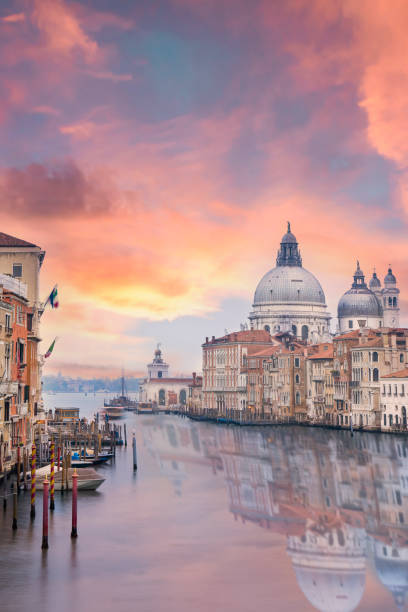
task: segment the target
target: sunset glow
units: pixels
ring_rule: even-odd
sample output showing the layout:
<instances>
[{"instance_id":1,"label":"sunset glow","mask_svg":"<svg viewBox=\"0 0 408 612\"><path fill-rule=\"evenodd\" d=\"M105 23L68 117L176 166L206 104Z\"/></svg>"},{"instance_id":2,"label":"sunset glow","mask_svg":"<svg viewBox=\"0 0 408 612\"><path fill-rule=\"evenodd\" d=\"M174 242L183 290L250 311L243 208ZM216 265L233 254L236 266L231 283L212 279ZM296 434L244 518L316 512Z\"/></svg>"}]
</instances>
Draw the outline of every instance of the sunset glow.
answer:
<instances>
[{"instance_id":1,"label":"sunset glow","mask_svg":"<svg viewBox=\"0 0 408 612\"><path fill-rule=\"evenodd\" d=\"M0 68L2 73L0 107L1 152L0 183L1 231L38 244L47 252L41 278L43 298L58 283L61 307L44 315L42 323L43 351L57 335L60 340L43 373L114 375L122 366L141 374L159 340L174 373L200 370L201 344L209 334L223 335L224 328L246 320L258 280L274 265L279 242L289 219L299 242L305 267L316 273L323 286L331 315L335 318L338 299L349 288L357 258L368 277L375 266L382 279L390 262L401 289L401 325L407 325L408 266L407 261L408 183L408 37L408 3L402 0L312 0L292 0L285 2L226 0L173 0L145 2L94 0L11 0L0 4Z\"/></svg>"}]
</instances>

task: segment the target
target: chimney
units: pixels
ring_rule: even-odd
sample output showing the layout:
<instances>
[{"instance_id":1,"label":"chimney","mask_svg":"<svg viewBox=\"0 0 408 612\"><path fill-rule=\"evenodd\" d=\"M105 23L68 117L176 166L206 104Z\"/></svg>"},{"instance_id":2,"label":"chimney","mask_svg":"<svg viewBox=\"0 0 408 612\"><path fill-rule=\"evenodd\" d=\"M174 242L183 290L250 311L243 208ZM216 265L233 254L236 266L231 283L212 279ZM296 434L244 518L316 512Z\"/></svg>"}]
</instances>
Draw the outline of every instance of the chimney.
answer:
<instances>
[{"instance_id":1,"label":"chimney","mask_svg":"<svg viewBox=\"0 0 408 612\"><path fill-rule=\"evenodd\" d=\"M196 384L196 372L193 372L192 374L193 382L194 387Z\"/></svg>"},{"instance_id":2,"label":"chimney","mask_svg":"<svg viewBox=\"0 0 408 612\"><path fill-rule=\"evenodd\" d=\"M215 337L213 334L211 342L215 342Z\"/></svg>"},{"instance_id":3,"label":"chimney","mask_svg":"<svg viewBox=\"0 0 408 612\"><path fill-rule=\"evenodd\" d=\"M209 339L210 338L206 337L206 342L205 340L206 344L208 344Z\"/></svg>"}]
</instances>

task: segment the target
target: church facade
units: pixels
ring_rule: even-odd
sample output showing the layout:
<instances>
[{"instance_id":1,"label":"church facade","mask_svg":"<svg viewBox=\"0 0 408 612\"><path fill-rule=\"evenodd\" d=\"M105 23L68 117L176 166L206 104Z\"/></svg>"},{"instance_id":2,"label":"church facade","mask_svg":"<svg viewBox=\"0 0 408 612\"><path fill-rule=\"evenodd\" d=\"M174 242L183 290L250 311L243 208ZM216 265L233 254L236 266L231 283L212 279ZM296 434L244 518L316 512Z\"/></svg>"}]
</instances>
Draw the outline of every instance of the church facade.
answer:
<instances>
[{"instance_id":1,"label":"church facade","mask_svg":"<svg viewBox=\"0 0 408 612\"><path fill-rule=\"evenodd\" d=\"M390 266L384 280L384 286L381 288L381 283L375 271L367 287L364 274L357 260L357 268L354 274L354 281L351 287L341 298L338 305L338 328L340 333L344 333L354 329L367 328L373 329L383 327L395 328L399 326L399 295L400 291L397 287L397 282Z\"/></svg>"},{"instance_id":2,"label":"church facade","mask_svg":"<svg viewBox=\"0 0 408 612\"><path fill-rule=\"evenodd\" d=\"M139 388L139 401L143 403L147 403L164 410L174 408L180 405L186 405L189 391L189 385L193 385L193 378L173 377L169 376L169 365L164 361L159 344L155 351L152 362L147 365L147 377L144 379Z\"/></svg>"}]
</instances>

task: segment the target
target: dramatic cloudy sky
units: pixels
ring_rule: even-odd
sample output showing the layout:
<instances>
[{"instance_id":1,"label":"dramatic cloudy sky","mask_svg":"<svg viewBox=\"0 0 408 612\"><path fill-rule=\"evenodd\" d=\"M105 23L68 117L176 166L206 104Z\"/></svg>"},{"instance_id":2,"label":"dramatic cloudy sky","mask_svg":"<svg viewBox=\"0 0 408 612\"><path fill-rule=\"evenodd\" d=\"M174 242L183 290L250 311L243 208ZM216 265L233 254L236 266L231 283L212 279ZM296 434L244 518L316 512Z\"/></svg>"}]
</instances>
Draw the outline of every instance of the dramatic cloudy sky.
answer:
<instances>
[{"instance_id":1,"label":"dramatic cloudy sky","mask_svg":"<svg viewBox=\"0 0 408 612\"><path fill-rule=\"evenodd\" d=\"M367 275L375 267L382 278L391 262L402 291L403 323L408 323L407 219L408 215L408 3L404 0L140 0L3 0L0 5L0 180L1 230L41 245L47 252L42 275L43 296L58 281L62 307L43 316L44 345L57 335L61 338L46 370L85 375L93 371L112 373L124 363L129 370L142 371L157 341L161 341L176 373L200 368L200 344L206 336L236 329L246 318L258 279L274 264L278 244L289 218L301 246L304 265L321 280L333 316L339 296L348 288L357 257Z\"/></svg>"}]
</instances>

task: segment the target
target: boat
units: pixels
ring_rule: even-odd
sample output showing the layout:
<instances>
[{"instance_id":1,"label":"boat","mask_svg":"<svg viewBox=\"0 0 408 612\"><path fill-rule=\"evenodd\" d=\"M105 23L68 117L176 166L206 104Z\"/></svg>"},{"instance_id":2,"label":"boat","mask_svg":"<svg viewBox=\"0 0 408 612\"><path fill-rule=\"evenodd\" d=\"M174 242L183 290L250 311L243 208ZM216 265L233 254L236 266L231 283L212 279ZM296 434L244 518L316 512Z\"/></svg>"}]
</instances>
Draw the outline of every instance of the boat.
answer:
<instances>
[{"instance_id":1,"label":"boat","mask_svg":"<svg viewBox=\"0 0 408 612\"><path fill-rule=\"evenodd\" d=\"M106 399L104 402L104 412L108 419L112 420L123 418L125 415L125 411L136 411L138 406L138 402L131 400L128 396L126 392L126 387L124 373L122 369L121 384L121 394L115 397L108 401Z\"/></svg>"},{"instance_id":2,"label":"boat","mask_svg":"<svg viewBox=\"0 0 408 612\"><path fill-rule=\"evenodd\" d=\"M80 454L76 449L71 454L71 467L80 468L87 467L104 463L108 461L113 457L113 453L107 452L100 453L95 456L94 452L87 449L85 459L83 457L83 449Z\"/></svg>"},{"instance_id":3,"label":"boat","mask_svg":"<svg viewBox=\"0 0 408 612\"><path fill-rule=\"evenodd\" d=\"M91 467L87 466L79 471L77 484L78 490L95 490L106 480L97 472ZM38 490L42 490L45 477L49 477L52 466L48 465L36 470L36 487ZM55 490L60 491L62 487L62 470L58 471L55 471ZM68 468L68 489L72 491L72 475L75 468ZM65 482L64 484L64 490L65 488Z\"/></svg>"}]
</instances>

